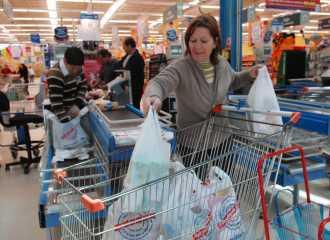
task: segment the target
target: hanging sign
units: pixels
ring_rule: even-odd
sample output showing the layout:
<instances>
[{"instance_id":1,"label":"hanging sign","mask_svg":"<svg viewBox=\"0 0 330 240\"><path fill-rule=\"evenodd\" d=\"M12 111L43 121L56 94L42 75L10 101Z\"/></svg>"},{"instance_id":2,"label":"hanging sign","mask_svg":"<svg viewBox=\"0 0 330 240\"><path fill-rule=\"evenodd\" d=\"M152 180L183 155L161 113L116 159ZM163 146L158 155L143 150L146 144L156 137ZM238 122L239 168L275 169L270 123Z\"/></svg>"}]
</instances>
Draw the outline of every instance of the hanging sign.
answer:
<instances>
[{"instance_id":1,"label":"hanging sign","mask_svg":"<svg viewBox=\"0 0 330 240\"><path fill-rule=\"evenodd\" d=\"M60 27L56 27L54 31L55 35L54 37L57 42L61 42L65 41L69 38L68 33L67 27L62 26Z\"/></svg>"},{"instance_id":2,"label":"hanging sign","mask_svg":"<svg viewBox=\"0 0 330 240\"><path fill-rule=\"evenodd\" d=\"M319 20L319 29L330 29L330 18L326 18L328 19L323 19Z\"/></svg>"},{"instance_id":3,"label":"hanging sign","mask_svg":"<svg viewBox=\"0 0 330 240\"><path fill-rule=\"evenodd\" d=\"M276 22L280 23L281 21L283 25L283 27L287 27L292 26L302 25L306 24L309 20L309 13L305 12L299 12L293 14L281 17L280 17L273 19L272 23Z\"/></svg>"},{"instance_id":4,"label":"hanging sign","mask_svg":"<svg viewBox=\"0 0 330 240\"><path fill-rule=\"evenodd\" d=\"M84 41L100 41L100 37L99 18L97 14L89 13L80 13L80 24L78 27L78 37Z\"/></svg>"},{"instance_id":5,"label":"hanging sign","mask_svg":"<svg viewBox=\"0 0 330 240\"><path fill-rule=\"evenodd\" d=\"M168 8L163 14L163 22L164 24L172 22L176 19L180 17L183 17L183 5L182 0L175 5Z\"/></svg>"},{"instance_id":6,"label":"hanging sign","mask_svg":"<svg viewBox=\"0 0 330 240\"><path fill-rule=\"evenodd\" d=\"M255 20L256 18L256 16L255 7L249 7L244 9L243 8L242 15L242 23L250 22Z\"/></svg>"},{"instance_id":7,"label":"hanging sign","mask_svg":"<svg viewBox=\"0 0 330 240\"><path fill-rule=\"evenodd\" d=\"M320 6L320 0L266 0L266 8L286 9L293 10L316 11L319 10Z\"/></svg>"},{"instance_id":8,"label":"hanging sign","mask_svg":"<svg viewBox=\"0 0 330 240\"><path fill-rule=\"evenodd\" d=\"M31 41L32 43L36 44L40 44L40 35L38 34L32 34L30 35Z\"/></svg>"}]
</instances>

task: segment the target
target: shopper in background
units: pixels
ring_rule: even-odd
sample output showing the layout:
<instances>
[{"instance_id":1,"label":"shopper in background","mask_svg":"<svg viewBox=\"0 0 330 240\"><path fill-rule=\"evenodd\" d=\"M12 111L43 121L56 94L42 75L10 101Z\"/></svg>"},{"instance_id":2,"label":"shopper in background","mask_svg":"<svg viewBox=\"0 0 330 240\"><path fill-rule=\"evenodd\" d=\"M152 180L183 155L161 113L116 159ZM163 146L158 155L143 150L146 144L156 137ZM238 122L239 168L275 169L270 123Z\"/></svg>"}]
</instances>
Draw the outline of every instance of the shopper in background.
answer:
<instances>
[{"instance_id":1,"label":"shopper in background","mask_svg":"<svg viewBox=\"0 0 330 240\"><path fill-rule=\"evenodd\" d=\"M120 62L120 65L122 68L130 71L133 102L134 107L139 108L140 108L140 103L141 97L143 93L144 79L144 68L145 64L143 59L139 52L136 48L136 44L135 40L131 37L126 37L123 43L123 49L125 50L126 54Z\"/></svg>"},{"instance_id":2,"label":"shopper in background","mask_svg":"<svg viewBox=\"0 0 330 240\"><path fill-rule=\"evenodd\" d=\"M101 67L99 75L99 80L103 83L101 84L105 84L109 82L114 79L117 75L115 71L115 70L119 68L118 63L119 62L112 58L112 53L105 49L102 49L98 51L97 56L97 60Z\"/></svg>"},{"instance_id":3,"label":"shopper in background","mask_svg":"<svg viewBox=\"0 0 330 240\"><path fill-rule=\"evenodd\" d=\"M84 63L84 55L82 51L78 48L74 47L69 47L66 51L64 55L64 59L60 60L59 63L55 64L54 67L49 70L47 80L49 92L49 97L51 104L51 110L58 118L62 122L66 122L79 115L80 109L86 105L85 95L87 90L87 84L82 75L82 67Z\"/></svg>"},{"instance_id":4,"label":"shopper in background","mask_svg":"<svg viewBox=\"0 0 330 240\"><path fill-rule=\"evenodd\" d=\"M208 119L212 110L215 105L223 103L229 90L234 90L249 85L253 82L257 75L259 67L253 67L250 71L235 72L224 58L220 56L221 50L221 40L219 30L219 26L215 18L209 15L202 15L194 19L194 20L187 29L185 37L185 42L187 49L184 57L171 64L153 79L149 82L143 98L143 109L146 114L151 104L156 110L160 110L162 101L172 92L175 91L177 106L177 124L178 128L183 128Z\"/></svg>"},{"instance_id":5,"label":"shopper in background","mask_svg":"<svg viewBox=\"0 0 330 240\"><path fill-rule=\"evenodd\" d=\"M30 83L34 82L35 74L35 72L32 66L30 65L28 68L29 81Z\"/></svg>"},{"instance_id":6,"label":"shopper in background","mask_svg":"<svg viewBox=\"0 0 330 240\"><path fill-rule=\"evenodd\" d=\"M4 68L2 68L1 72L4 76L8 76L9 74L13 74L14 73L10 68L8 65L9 64L5 64Z\"/></svg>"},{"instance_id":7,"label":"shopper in background","mask_svg":"<svg viewBox=\"0 0 330 240\"><path fill-rule=\"evenodd\" d=\"M21 63L19 67L18 73L20 76L20 78L24 80L24 83L28 83L29 81L28 77L29 77L28 69L26 65L23 63Z\"/></svg>"}]
</instances>

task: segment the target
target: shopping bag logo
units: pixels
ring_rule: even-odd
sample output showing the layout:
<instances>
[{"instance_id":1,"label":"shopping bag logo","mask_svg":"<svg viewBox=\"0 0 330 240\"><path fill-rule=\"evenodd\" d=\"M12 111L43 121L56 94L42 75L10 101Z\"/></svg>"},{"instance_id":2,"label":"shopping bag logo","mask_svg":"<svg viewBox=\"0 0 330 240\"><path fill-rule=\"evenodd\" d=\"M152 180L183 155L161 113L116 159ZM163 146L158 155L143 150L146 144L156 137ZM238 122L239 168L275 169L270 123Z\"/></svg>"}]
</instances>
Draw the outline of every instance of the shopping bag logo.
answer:
<instances>
[{"instance_id":1,"label":"shopping bag logo","mask_svg":"<svg viewBox=\"0 0 330 240\"><path fill-rule=\"evenodd\" d=\"M240 224L241 220L239 212L239 207L236 198L232 196L227 196L223 201L221 206L219 206L219 211L217 211L216 218L217 227L219 231L226 230L224 229L236 230L240 228Z\"/></svg>"},{"instance_id":2,"label":"shopping bag logo","mask_svg":"<svg viewBox=\"0 0 330 240\"><path fill-rule=\"evenodd\" d=\"M140 213L132 212L123 212L125 213L121 213L118 219L118 224L114 227L120 229L118 230L122 238L126 240L139 240L146 239L151 232L152 232L154 225L155 213L145 212L138 212Z\"/></svg>"},{"instance_id":3,"label":"shopping bag logo","mask_svg":"<svg viewBox=\"0 0 330 240\"><path fill-rule=\"evenodd\" d=\"M212 239L211 236L214 235L214 229L213 224L211 224L213 219L212 214L209 210L204 209L195 217L194 222L195 229L199 229L193 235L192 239L195 240Z\"/></svg>"},{"instance_id":4,"label":"shopping bag logo","mask_svg":"<svg viewBox=\"0 0 330 240\"><path fill-rule=\"evenodd\" d=\"M78 124L76 125L72 125L64 128L63 134L62 134L61 138L62 140L66 140L75 139L77 136L77 130Z\"/></svg>"}]
</instances>

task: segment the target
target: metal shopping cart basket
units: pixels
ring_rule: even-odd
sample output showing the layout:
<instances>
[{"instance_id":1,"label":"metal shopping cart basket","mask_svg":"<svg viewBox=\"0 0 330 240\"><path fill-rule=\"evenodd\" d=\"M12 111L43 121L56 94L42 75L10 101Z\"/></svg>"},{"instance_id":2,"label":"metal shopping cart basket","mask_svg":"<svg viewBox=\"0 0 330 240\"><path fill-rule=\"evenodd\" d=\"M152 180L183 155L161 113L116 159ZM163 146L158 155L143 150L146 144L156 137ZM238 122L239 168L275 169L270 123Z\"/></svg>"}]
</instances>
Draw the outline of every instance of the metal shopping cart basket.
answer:
<instances>
[{"instance_id":1,"label":"metal shopping cart basket","mask_svg":"<svg viewBox=\"0 0 330 240\"><path fill-rule=\"evenodd\" d=\"M12 112L30 112L28 113L39 111L37 112L41 112L41 104L45 95L45 91L44 84L42 83L24 83L20 84L10 84L7 91L6 90L6 94L10 102L10 108Z\"/></svg>"},{"instance_id":2,"label":"metal shopping cart basket","mask_svg":"<svg viewBox=\"0 0 330 240\"><path fill-rule=\"evenodd\" d=\"M58 197L58 201L62 205L60 219L62 231L62 239L194 239L216 239L211 237L219 236L223 239L256 239L256 226L261 224L259 220L260 210L260 202L257 169L258 160L263 154L271 152L284 146L290 137L291 124L296 121L299 115L294 114L290 122L280 127L279 131L273 134L258 133L233 127L227 124L229 117L215 116L208 120L177 132L176 137L177 142L176 149L172 154L171 168L167 177L158 179L133 189L125 189L124 182L132 150L118 150L110 154L108 163L102 152L96 153L96 158L71 167L65 171L57 170L56 177L60 185L61 193ZM275 165L281 158L274 158L262 166L266 187L271 186L270 177L277 174L279 164ZM74 169L78 172L73 176L68 176L67 171Z\"/></svg>"},{"instance_id":3,"label":"metal shopping cart basket","mask_svg":"<svg viewBox=\"0 0 330 240\"><path fill-rule=\"evenodd\" d=\"M308 182L307 165L303 147L296 145L272 153L266 154L261 158L258 164L258 168L259 184L263 211L265 234L266 239L280 239L278 240L287 239L302 239L307 240L314 239L323 240L330 239L330 228L326 228L326 225L330 223L329 206L325 206L311 202ZM281 213L280 213L279 209L278 196L281 191L277 192L275 196L275 209L276 211L274 219L269 222L267 205L265 195L263 174L262 173L262 164L268 159L278 155L293 151L297 151L300 153L300 157L303 170L305 188L307 199L306 203L299 203ZM290 191L292 190L284 189Z\"/></svg>"}]
</instances>

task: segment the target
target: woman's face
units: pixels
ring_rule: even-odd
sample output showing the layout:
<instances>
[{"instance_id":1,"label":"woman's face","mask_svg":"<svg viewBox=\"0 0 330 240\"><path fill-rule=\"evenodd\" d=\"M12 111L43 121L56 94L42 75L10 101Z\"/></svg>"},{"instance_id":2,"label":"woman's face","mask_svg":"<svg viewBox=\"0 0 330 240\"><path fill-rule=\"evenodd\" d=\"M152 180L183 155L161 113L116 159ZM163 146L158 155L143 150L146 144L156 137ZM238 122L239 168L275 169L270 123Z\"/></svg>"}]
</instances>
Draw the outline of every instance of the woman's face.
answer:
<instances>
[{"instance_id":1,"label":"woman's face","mask_svg":"<svg viewBox=\"0 0 330 240\"><path fill-rule=\"evenodd\" d=\"M189 47L192 58L196 61L200 63L209 61L210 60L210 56L212 52L215 47L215 44L210 32L207 28L201 27L197 27L191 36L189 40Z\"/></svg>"}]
</instances>

